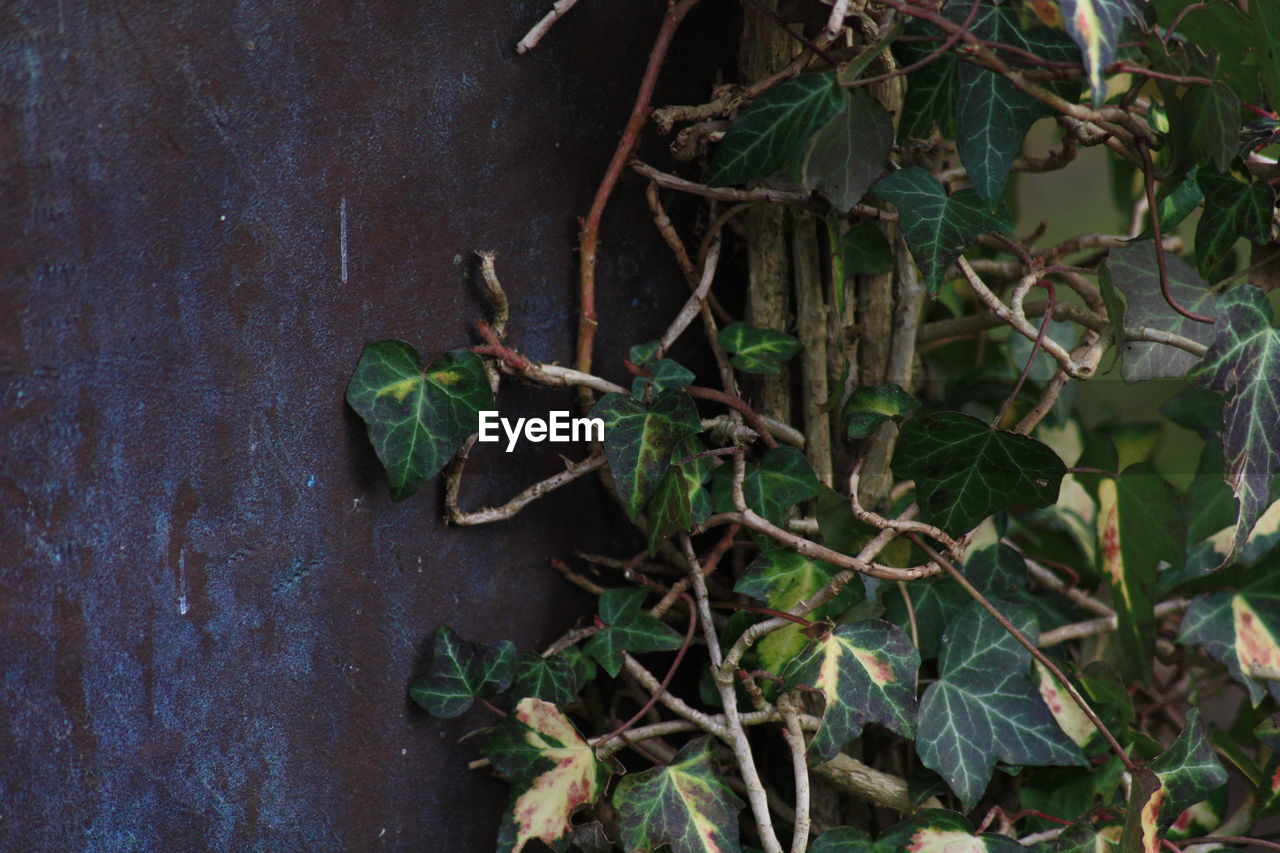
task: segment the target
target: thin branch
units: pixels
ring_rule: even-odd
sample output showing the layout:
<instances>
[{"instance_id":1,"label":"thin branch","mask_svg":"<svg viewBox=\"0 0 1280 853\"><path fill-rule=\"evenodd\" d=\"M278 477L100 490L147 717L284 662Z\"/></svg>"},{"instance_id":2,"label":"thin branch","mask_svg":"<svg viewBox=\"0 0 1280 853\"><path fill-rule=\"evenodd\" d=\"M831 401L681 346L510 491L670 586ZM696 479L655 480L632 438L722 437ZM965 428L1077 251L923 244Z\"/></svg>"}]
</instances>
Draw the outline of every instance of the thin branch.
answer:
<instances>
[{"instance_id":1,"label":"thin branch","mask_svg":"<svg viewBox=\"0 0 1280 853\"><path fill-rule=\"evenodd\" d=\"M721 242L717 239L712 244L703 263L701 277L696 290L690 296L661 339L656 354L656 358L662 358L696 316L706 308L706 300L717 269L720 253Z\"/></svg>"},{"instance_id":2,"label":"thin branch","mask_svg":"<svg viewBox=\"0 0 1280 853\"><path fill-rule=\"evenodd\" d=\"M665 676L651 696L631 718L609 734L595 740L593 745L607 742L623 735L657 703L661 694L665 693L692 643L694 632L697 625L697 611L693 602L686 593L679 596L686 602L689 612L686 634Z\"/></svg>"},{"instance_id":3,"label":"thin branch","mask_svg":"<svg viewBox=\"0 0 1280 853\"><path fill-rule=\"evenodd\" d=\"M1150 223L1156 247L1156 259L1161 292L1167 304L1179 314L1193 321L1210 324L1214 323L1214 319L1190 311L1179 304L1171 292L1164 253L1161 247L1163 243L1158 206L1155 195L1155 182L1154 169L1149 151L1145 142L1139 141L1136 146L1141 161Z\"/></svg>"},{"instance_id":4,"label":"thin branch","mask_svg":"<svg viewBox=\"0 0 1280 853\"><path fill-rule=\"evenodd\" d=\"M992 429L997 429L1005 417L1010 407L1021 391L1043 344L1053 310L1056 303L1056 289L1052 282L1045 279L1039 279L1048 292L1048 298L1046 308L1030 353L1010 393L1005 399L992 423Z\"/></svg>"},{"instance_id":5,"label":"thin branch","mask_svg":"<svg viewBox=\"0 0 1280 853\"><path fill-rule=\"evenodd\" d=\"M557 21L565 15L579 0L556 0L552 8L520 41L516 47L517 53L523 54L534 48Z\"/></svg>"},{"instance_id":6,"label":"thin branch","mask_svg":"<svg viewBox=\"0 0 1280 853\"><path fill-rule=\"evenodd\" d=\"M795 817L791 848L791 853L803 853L807 850L810 832L810 782L808 765L806 757L806 743L799 721L796 709L789 694L785 692L778 696L777 707L784 721L782 735L791 754L793 770L795 793L794 801Z\"/></svg>"},{"instance_id":7,"label":"thin branch","mask_svg":"<svg viewBox=\"0 0 1280 853\"><path fill-rule=\"evenodd\" d=\"M600 225L606 205L628 160L639 141L640 133L645 123L658 75L675 32L681 21L699 0L669 1L626 126L579 233L580 301L576 367L584 374L591 373L594 338L598 322L595 304L595 270ZM584 410L590 405L591 396L585 389L590 386L579 386L579 405Z\"/></svg>"},{"instance_id":8,"label":"thin branch","mask_svg":"<svg viewBox=\"0 0 1280 853\"><path fill-rule=\"evenodd\" d=\"M658 702L672 712L688 721L700 730L713 734L722 739L728 741L728 734L723 722L695 709L679 698L664 690L659 690L660 684L659 680L627 652L623 651L623 657L625 670L649 692L658 696Z\"/></svg>"},{"instance_id":9,"label":"thin branch","mask_svg":"<svg viewBox=\"0 0 1280 853\"><path fill-rule=\"evenodd\" d=\"M1136 772L1138 767L1092 708L1054 662L1033 643L1010 621L948 560L940 555L921 538L915 534L908 534L909 539L943 569L1007 631L1046 669L1050 672L1104 738L1130 774Z\"/></svg>"},{"instance_id":10,"label":"thin branch","mask_svg":"<svg viewBox=\"0 0 1280 853\"><path fill-rule=\"evenodd\" d=\"M725 728L745 784L747 796L759 833L763 853L783 853L773 827L766 793L756 766L752 750L739 716L732 676L726 677L721 668L722 658L717 629L711 615L705 577L687 534L681 534L680 539L686 559L690 566L690 576L709 654L715 683L724 707Z\"/></svg>"},{"instance_id":11,"label":"thin branch","mask_svg":"<svg viewBox=\"0 0 1280 853\"><path fill-rule=\"evenodd\" d=\"M566 470L532 485L501 506L485 508L470 512L462 511L458 505L458 489L451 478L446 489L446 522L462 526L471 526L511 519L530 503L569 483L574 481L603 466L607 462L604 454L596 454L576 463L566 460ZM469 453L470 445L465 445L460 452L457 469L460 481L461 467Z\"/></svg>"},{"instance_id":12,"label":"thin branch","mask_svg":"<svg viewBox=\"0 0 1280 853\"><path fill-rule=\"evenodd\" d=\"M1043 648L1064 642L1101 634L1116 630L1118 624L1116 615L1110 615L1091 620L1064 625L1041 634L1038 645ZM1177 599L1156 603L1154 611L1157 618L1185 611L1190 603L1188 599Z\"/></svg>"}]
</instances>

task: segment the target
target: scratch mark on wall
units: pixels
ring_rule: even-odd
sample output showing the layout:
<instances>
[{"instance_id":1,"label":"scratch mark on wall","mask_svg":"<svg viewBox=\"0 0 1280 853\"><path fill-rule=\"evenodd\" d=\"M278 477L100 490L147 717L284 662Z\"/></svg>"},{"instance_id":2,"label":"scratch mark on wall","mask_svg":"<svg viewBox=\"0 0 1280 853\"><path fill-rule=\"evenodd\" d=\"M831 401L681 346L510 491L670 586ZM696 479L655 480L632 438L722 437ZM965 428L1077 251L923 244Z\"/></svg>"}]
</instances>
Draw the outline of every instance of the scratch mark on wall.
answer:
<instances>
[{"instance_id":1,"label":"scratch mark on wall","mask_svg":"<svg viewBox=\"0 0 1280 853\"><path fill-rule=\"evenodd\" d=\"M181 550L179 556L178 578L179 588L178 611L180 616L184 616L188 614L190 609L187 591L185 565L185 550Z\"/></svg>"},{"instance_id":2,"label":"scratch mark on wall","mask_svg":"<svg viewBox=\"0 0 1280 853\"><path fill-rule=\"evenodd\" d=\"M341 264L340 279L343 284L348 283L348 237L347 214L347 199L343 195L340 202L340 258Z\"/></svg>"}]
</instances>

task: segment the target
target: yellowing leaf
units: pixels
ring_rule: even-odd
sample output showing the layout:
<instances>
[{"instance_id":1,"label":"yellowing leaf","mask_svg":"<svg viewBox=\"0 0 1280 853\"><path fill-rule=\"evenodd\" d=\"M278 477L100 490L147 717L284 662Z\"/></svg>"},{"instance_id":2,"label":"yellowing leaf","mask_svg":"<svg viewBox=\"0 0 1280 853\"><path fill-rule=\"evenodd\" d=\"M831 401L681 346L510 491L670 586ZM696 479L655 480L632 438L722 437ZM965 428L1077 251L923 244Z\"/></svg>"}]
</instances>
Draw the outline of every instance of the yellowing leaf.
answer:
<instances>
[{"instance_id":1,"label":"yellowing leaf","mask_svg":"<svg viewBox=\"0 0 1280 853\"><path fill-rule=\"evenodd\" d=\"M1043 665L1036 661L1035 665L1039 678L1039 691L1051 713L1064 733L1079 746L1083 747L1091 740L1098 730L1057 680Z\"/></svg>"},{"instance_id":2,"label":"yellowing leaf","mask_svg":"<svg viewBox=\"0 0 1280 853\"><path fill-rule=\"evenodd\" d=\"M572 829L570 817L577 809L595 803L611 774L611 767L598 761L593 750L582 738L569 720L552 704L530 696L522 700L511 715L502 721L485 742L484 752L496 768L508 776L514 790L498 839L499 853L519 853L528 842L535 839L562 850Z\"/></svg>"}]
</instances>

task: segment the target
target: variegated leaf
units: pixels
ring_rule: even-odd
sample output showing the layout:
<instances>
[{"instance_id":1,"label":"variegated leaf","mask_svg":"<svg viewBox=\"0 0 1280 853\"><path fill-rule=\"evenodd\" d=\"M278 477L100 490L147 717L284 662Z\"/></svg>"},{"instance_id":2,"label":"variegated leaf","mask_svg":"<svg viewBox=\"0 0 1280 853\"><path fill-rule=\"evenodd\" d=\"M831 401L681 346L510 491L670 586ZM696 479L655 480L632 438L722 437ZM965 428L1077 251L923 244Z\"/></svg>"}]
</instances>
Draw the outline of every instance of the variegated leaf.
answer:
<instances>
[{"instance_id":1,"label":"variegated leaf","mask_svg":"<svg viewBox=\"0 0 1280 853\"><path fill-rule=\"evenodd\" d=\"M625 776L618 785L612 801L618 812L622 844L629 853L651 853L666 844L673 853L741 853L737 817L744 804L720 778L713 767L712 737L701 737L689 742L678 752L669 765Z\"/></svg>"},{"instance_id":2,"label":"variegated leaf","mask_svg":"<svg viewBox=\"0 0 1280 853\"><path fill-rule=\"evenodd\" d=\"M1256 579L1238 591L1222 590L1195 597L1183 618L1179 643L1203 646L1210 655L1224 665L1233 678L1246 687L1254 704L1258 704L1268 692L1280 701L1280 682L1256 678L1250 674L1257 670L1280 672L1280 583L1273 566L1261 568Z\"/></svg>"},{"instance_id":3,"label":"variegated leaf","mask_svg":"<svg viewBox=\"0 0 1280 853\"><path fill-rule=\"evenodd\" d=\"M914 735L916 707L916 676L919 665L919 653L904 632L896 626L876 619L840 625L818 638L788 665L783 674L785 690L801 684L813 687L822 693L826 701L822 724L811 745L821 760L829 760L848 741L858 736L866 722L876 722L910 739Z\"/></svg>"},{"instance_id":4,"label":"variegated leaf","mask_svg":"<svg viewBox=\"0 0 1280 853\"><path fill-rule=\"evenodd\" d=\"M507 813L499 832L498 853L519 853L528 842L536 839L559 851L567 849L572 828L570 818L575 811L596 802L613 771L612 767L598 760L592 747L588 745L568 719L551 703L531 697L521 700L512 713L497 726L485 742L484 752L496 769L506 775L513 789Z\"/></svg>"},{"instance_id":5,"label":"variegated leaf","mask_svg":"<svg viewBox=\"0 0 1280 853\"><path fill-rule=\"evenodd\" d=\"M1106 97L1105 70L1114 59L1121 32L1126 21L1137 16L1128 0L1059 0L1066 30L1079 47L1084 57L1090 83L1094 106L1101 105Z\"/></svg>"}]
</instances>

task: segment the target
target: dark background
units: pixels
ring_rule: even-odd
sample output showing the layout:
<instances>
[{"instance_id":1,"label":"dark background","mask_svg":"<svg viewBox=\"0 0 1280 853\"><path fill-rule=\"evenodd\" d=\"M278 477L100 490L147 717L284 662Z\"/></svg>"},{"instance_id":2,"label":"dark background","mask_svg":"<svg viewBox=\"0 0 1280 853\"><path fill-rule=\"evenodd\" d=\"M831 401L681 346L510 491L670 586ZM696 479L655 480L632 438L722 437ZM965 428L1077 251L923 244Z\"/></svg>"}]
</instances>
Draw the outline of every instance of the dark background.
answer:
<instances>
[{"instance_id":1,"label":"dark background","mask_svg":"<svg viewBox=\"0 0 1280 853\"><path fill-rule=\"evenodd\" d=\"M468 638L538 647L572 625L592 604L546 568L546 557L580 546L629 550L603 533L620 519L593 481L577 483L505 525L456 531L440 524L437 481L412 500L393 505L361 425L341 399L363 344L390 335L410 340L426 357L473 342L469 324L485 312L471 279L471 249L495 249L514 311L510 340L534 358L569 362L576 313L574 217L584 213L625 120L664 4L659 0L584 0L533 53L517 58L512 46L550 6L550 0L304 0L159 3L136 0L15 0L0 9L0 786L0 850L491 850L505 786L465 767L479 747L458 737L491 719L480 712L441 723L409 705L405 686L423 667L433 628L447 620ZM605 221L600 280L603 327L597 362L616 380L626 345L654 337L685 289L645 213L638 180L626 180ZM660 101L703 101L713 65L732 55L737 38L704 3L677 40ZM501 500L559 467L557 448L521 458L488 449L479 454L465 503ZM569 394L507 387L499 401L505 415L569 408Z\"/></svg>"}]
</instances>

